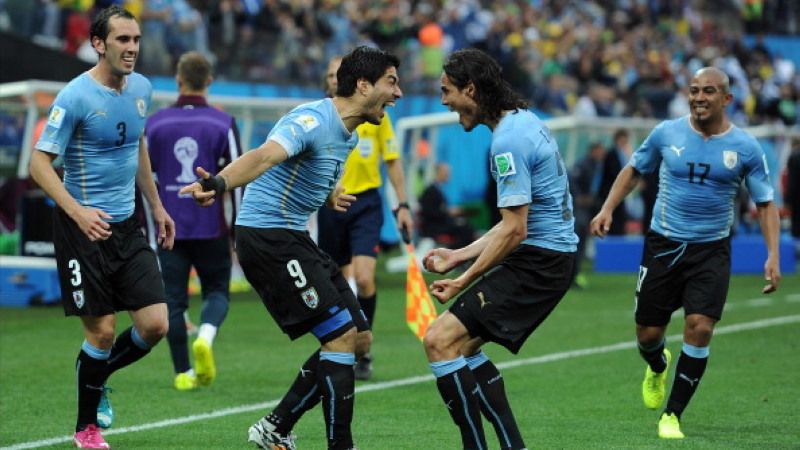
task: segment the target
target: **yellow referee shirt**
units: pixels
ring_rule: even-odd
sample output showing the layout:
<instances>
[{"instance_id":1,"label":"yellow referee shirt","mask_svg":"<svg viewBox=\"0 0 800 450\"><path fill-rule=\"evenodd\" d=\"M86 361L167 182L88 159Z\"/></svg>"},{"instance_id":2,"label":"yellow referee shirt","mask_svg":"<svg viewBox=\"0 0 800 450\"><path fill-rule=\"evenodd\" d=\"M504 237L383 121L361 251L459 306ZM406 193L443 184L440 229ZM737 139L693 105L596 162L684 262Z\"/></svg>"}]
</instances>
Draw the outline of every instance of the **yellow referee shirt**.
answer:
<instances>
[{"instance_id":1,"label":"yellow referee shirt","mask_svg":"<svg viewBox=\"0 0 800 450\"><path fill-rule=\"evenodd\" d=\"M346 161L344 168L344 173L341 183L346 193L354 195L381 186L382 182L380 166L381 161L390 161L400 158L391 121L388 114L384 114L380 124L376 125L365 122L356 128L359 138L359 142Z\"/></svg>"}]
</instances>

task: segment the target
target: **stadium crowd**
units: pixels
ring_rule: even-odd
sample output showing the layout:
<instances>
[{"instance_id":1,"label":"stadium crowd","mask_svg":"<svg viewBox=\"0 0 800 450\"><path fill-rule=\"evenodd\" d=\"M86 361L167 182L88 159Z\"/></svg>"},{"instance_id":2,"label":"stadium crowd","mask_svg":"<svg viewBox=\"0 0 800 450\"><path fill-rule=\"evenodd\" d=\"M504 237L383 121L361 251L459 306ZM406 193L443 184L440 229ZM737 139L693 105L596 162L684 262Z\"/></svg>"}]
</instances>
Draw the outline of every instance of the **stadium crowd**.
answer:
<instances>
[{"instance_id":1,"label":"stadium crowd","mask_svg":"<svg viewBox=\"0 0 800 450\"><path fill-rule=\"evenodd\" d=\"M142 52L137 69L146 75L169 75L179 54L195 49L217 63L217 78L283 84L319 85L327 61L359 44L373 43L402 57L401 76L408 92L437 94L440 70L444 57L459 48L474 47L484 49L500 62L508 79L538 109L553 115L626 116L665 118L686 114L686 85L691 73L708 63L720 67L731 76L736 103L729 109L734 122L741 125L777 121L792 125L797 122L800 78L792 61L768 50L759 39L747 46L742 36L764 33L793 35L800 29L800 4L790 0L756 1L729 0L710 2L691 0L533 0L529 1L427 0L365 1L361 0L0 0L0 30L12 31L94 62L94 52L88 42L88 28L93 12L114 3L123 5L137 16L143 25Z\"/></svg>"}]
</instances>

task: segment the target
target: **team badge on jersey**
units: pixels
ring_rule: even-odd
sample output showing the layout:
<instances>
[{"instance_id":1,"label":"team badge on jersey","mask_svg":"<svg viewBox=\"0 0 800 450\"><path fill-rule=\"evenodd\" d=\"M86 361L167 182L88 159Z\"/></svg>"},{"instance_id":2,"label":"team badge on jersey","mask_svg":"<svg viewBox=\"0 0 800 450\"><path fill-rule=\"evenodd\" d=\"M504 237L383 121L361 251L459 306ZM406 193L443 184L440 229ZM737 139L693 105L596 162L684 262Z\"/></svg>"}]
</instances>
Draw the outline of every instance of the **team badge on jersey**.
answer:
<instances>
[{"instance_id":1,"label":"team badge on jersey","mask_svg":"<svg viewBox=\"0 0 800 450\"><path fill-rule=\"evenodd\" d=\"M738 160L738 152L731 150L723 150L723 161L725 168L732 169L736 167Z\"/></svg>"},{"instance_id":2,"label":"team badge on jersey","mask_svg":"<svg viewBox=\"0 0 800 450\"><path fill-rule=\"evenodd\" d=\"M137 98L136 102L137 108L139 114L142 118L146 117L146 114L147 110L145 100L141 98Z\"/></svg>"},{"instance_id":3,"label":"team badge on jersey","mask_svg":"<svg viewBox=\"0 0 800 450\"><path fill-rule=\"evenodd\" d=\"M312 309L316 309L319 304L319 298L316 290L313 286L301 293L301 297L304 302L308 307Z\"/></svg>"},{"instance_id":4,"label":"team badge on jersey","mask_svg":"<svg viewBox=\"0 0 800 450\"><path fill-rule=\"evenodd\" d=\"M54 105L49 115L47 125L54 128L59 129L63 121L66 111L65 109L58 106Z\"/></svg>"},{"instance_id":5,"label":"team badge on jersey","mask_svg":"<svg viewBox=\"0 0 800 450\"><path fill-rule=\"evenodd\" d=\"M315 128L320 124L316 117L309 115L302 115L295 119L294 118L294 122L302 127L305 132L309 132L311 130Z\"/></svg>"},{"instance_id":6,"label":"team badge on jersey","mask_svg":"<svg viewBox=\"0 0 800 450\"><path fill-rule=\"evenodd\" d=\"M80 309L82 308L85 302L84 298L84 294L83 290L77 290L72 293L73 300L77 308Z\"/></svg>"},{"instance_id":7,"label":"team badge on jersey","mask_svg":"<svg viewBox=\"0 0 800 450\"><path fill-rule=\"evenodd\" d=\"M495 155L494 159L497 170L499 176L506 176L516 174L513 155L509 152Z\"/></svg>"}]
</instances>

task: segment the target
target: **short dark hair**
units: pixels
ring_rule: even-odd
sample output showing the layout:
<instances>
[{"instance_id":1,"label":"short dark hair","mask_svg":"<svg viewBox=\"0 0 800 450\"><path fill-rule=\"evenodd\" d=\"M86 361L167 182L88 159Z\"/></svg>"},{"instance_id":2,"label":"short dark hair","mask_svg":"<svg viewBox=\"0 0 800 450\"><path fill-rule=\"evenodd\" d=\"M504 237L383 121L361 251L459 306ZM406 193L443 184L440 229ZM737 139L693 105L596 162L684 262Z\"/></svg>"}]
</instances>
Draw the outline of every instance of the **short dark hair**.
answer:
<instances>
[{"instance_id":1,"label":"short dark hair","mask_svg":"<svg viewBox=\"0 0 800 450\"><path fill-rule=\"evenodd\" d=\"M177 65L177 73L181 81L187 84L191 90L200 91L206 88L209 78L212 74L212 68L210 62L199 52L195 51L191 51L181 55Z\"/></svg>"},{"instance_id":2,"label":"short dark hair","mask_svg":"<svg viewBox=\"0 0 800 450\"><path fill-rule=\"evenodd\" d=\"M444 71L451 83L460 90L465 88L471 82L475 85L476 91L475 101L488 120L494 121L499 119L503 111L508 110L526 109L529 105L522 97L518 95L502 77L502 70L498 63L489 55L478 49L471 48L456 51L449 56L443 67Z\"/></svg>"},{"instance_id":3,"label":"short dark hair","mask_svg":"<svg viewBox=\"0 0 800 450\"><path fill-rule=\"evenodd\" d=\"M89 37L91 43L94 37L98 37L103 41L105 41L110 31L109 26L109 22L112 17L120 17L132 20L135 20L135 16L127 10L117 5L113 5L100 11L91 24Z\"/></svg>"},{"instance_id":4,"label":"short dark hair","mask_svg":"<svg viewBox=\"0 0 800 450\"><path fill-rule=\"evenodd\" d=\"M342 58L341 65L337 72L337 87L336 96L345 97L352 96L355 92L357 83L359 79L365 79L372 84L376 83L385 73L388 68L393 66L399 69L400 61L396 56L374 47L364 46L359 46Z\"/></svg>"}]
</instances>

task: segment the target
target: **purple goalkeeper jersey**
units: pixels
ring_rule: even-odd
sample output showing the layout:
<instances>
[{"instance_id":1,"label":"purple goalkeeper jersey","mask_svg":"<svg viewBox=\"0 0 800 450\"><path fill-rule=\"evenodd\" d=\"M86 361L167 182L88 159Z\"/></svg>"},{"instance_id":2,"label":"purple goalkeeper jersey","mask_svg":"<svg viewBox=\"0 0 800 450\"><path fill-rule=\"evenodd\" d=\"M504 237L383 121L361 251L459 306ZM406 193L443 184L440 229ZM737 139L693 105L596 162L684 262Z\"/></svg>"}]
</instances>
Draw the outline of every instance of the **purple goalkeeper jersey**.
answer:
<instances>
[{"instance_id":1,"label":"purple goalkeeper jersey","mask_svg":"<svg viewBox=\"0 0 800 450\"><path fill-rule=\"evenodd\" d=\"M165 208L176 223L176 240L218 238L228 231L228 226L222 201L218 201L208 208L198 206L191 196L180 196L178 191L198 178L194 169L200 166L214 174L240 155L239 138L235 120L231 115L209 106L203 96L180 96L176 104L160 110L147 119L145 131L153 172L156 176L160 198ZM232 191L232 211L234 216L241 197L241 188Z\"/></svg>"}]
</instances>

